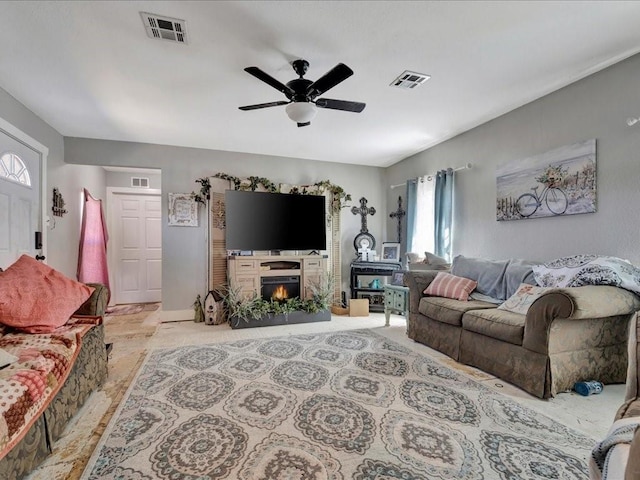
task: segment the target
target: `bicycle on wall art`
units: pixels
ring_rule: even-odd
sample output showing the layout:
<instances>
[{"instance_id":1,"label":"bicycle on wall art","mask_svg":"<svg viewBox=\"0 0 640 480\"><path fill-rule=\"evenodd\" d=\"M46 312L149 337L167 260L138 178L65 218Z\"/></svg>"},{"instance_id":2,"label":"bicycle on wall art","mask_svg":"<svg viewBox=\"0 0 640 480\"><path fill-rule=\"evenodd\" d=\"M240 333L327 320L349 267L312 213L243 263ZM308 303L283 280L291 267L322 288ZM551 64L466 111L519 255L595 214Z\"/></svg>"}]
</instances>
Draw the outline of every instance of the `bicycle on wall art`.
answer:
<instances>
[{"instance_id":1,"label":"bicycle on wall art","mask_svg":"<svg viewBox=\"0 0 640 480\"><path fill-rule=\"evenodd\" d=\"M585 141L558 148L540 155L509 162L497 168L496 175L497 194L496 207L496 217L498 221L513 220L588 213L596 212L596 139L590 139Z\"/></svg>"}]
</instances>

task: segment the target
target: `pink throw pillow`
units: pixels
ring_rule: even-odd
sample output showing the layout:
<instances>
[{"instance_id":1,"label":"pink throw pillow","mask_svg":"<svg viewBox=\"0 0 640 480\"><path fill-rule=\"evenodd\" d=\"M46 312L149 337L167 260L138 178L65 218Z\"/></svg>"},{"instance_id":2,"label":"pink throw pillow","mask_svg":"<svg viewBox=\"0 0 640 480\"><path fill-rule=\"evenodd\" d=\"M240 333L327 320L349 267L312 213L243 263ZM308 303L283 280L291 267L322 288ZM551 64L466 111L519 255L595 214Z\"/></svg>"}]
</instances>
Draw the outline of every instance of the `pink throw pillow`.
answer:
<instances>
[{"instance_id":1,"label":"pink throw pillow","mask_svg":"<svg viewBox=\"0 0 640 480\"><path fill-rule=\"evenodd\" d=\"M71 279L50 267L26 255L22 255L17 261L0 274L0 323L4 324L29 333L49 333L66 323L70 317L90 296L95 289Z\"/></svg>"},{"instance_id":2,"label":"pink throw pillow","mask_svg":"<svg viewBox=\"0 0 640 480\"><path fill-rule=\"evenodd\" d=\"M464 301L468 301L469 295L477 286L477 282L463 277L459 277L445 272L439 272L431 283L427 287L423 293L433 296L444 297Z\"/></svg>"}]
</instances>

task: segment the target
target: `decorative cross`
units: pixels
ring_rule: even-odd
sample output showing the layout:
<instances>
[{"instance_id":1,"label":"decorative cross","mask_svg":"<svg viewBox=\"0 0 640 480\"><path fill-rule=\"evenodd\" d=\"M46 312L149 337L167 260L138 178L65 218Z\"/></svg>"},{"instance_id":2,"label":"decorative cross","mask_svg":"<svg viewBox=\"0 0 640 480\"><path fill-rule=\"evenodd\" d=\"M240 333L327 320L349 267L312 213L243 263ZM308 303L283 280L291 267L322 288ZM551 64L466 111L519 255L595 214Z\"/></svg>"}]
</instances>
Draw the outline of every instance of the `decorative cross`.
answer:
<instances>
[{"instance_id":1,"label":"decorative cross","mask_svg":"<svg viewBox=\"0 0 640 480\"><path fill-rule=\"evenodd\" d=\"M367 215L373 215L377 212L374 207L367 207L367 199L363 197L360 200L360 208L353 206L350 211L355 215L361 215L361 233L368 233L367 222L367 218L366 220Z\"/></svg>"},{"instance_id":2,"label":"decorative cross","mask_svg":"<svg viewBox=\"0 0 640 480\"><path fill-rule=\"evenodd\" d=\"M396 218L398 223L397 227L398 237L398 243L401 243L402 233L402 218L406 215L406 211L402 207L402 198L400 195L398 198L398 209L389 215L392 218Z\"/></svg>"}]
</instances>

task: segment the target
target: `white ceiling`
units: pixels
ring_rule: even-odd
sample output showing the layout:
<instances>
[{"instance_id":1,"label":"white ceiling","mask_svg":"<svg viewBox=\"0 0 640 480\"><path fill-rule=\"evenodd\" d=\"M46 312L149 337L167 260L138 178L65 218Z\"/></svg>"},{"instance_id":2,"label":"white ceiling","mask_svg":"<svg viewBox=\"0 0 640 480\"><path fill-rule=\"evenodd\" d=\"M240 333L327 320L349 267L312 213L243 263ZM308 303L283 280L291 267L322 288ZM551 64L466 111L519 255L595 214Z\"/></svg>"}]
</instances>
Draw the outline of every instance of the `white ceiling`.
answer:
<instances>
[{"instance_id":1,"label":"white ceiling","mask_svg":"<svg viewBox=\"0 0 640 480\"><path fill-rule=\"evenodd\" d=\"M256 1L252 2L132 1L0 2L0 86L65 136L152 143L283 156L385 167L566 85L640 51L640 2L521 1L515 2ZM309 127L299 128L287 117L283 106L244 112L237 106L283 100L284 95L243 71L246 66L257 66L284 83L296 77L288 62L301 57L311 62L306 78L314 80L342 61L356 73L323 96L365 102L367 107L361 114L321 109ZM187 20L188 46L147 38L141 19L140 11ZM432 75L432 79L416 90L399 90L388 85L406 69Z\"/></svg>"}]
</instances>

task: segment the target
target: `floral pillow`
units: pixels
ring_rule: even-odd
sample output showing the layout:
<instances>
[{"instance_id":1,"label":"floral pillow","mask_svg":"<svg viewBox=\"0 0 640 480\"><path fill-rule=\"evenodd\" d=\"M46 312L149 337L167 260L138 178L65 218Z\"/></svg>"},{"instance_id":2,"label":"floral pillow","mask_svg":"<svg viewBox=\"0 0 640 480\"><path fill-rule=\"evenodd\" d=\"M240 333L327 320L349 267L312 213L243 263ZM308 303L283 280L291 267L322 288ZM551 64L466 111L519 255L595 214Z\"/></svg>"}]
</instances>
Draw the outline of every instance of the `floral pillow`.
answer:
<instances>
[{"instance_id":1,"label":"floral pillow","mask_svg":"<svg viewBox=\"0 0 640 480\"><path fill-rule=\"evenodd\" d=\"M469 295L477 286L477 282L463 277L459 277L445 272L438 272L434 279L423 292L428 295L455 299L464 301L468 301Z\"/></svg>"},{"instance_id":2,"label":"floral pillow","mask_svg":"<svg viewBox=\"0 0 640 480\"><path fill-rule=\"evenodd\" d=\"M516 292L497 308L503 310L504 310L525 315L528 311L533 302L545 294L555 290L555 288L539 287L524 283L522 283Z\"/></svg>"},{"instance_id":3,"label":"floral pillow","mask_svg":"<svg viewBox=\"0 0 640 480\"><path fill-rule=\"evenodd\" d=\"M545 287L575 287L587 285L607 285L619 287L640 294L640 268L636 267L627 261L616 257L595 255L576 255L562 258L533 267L534 278L539 285Z\"/></svg>"}]
</instances>

